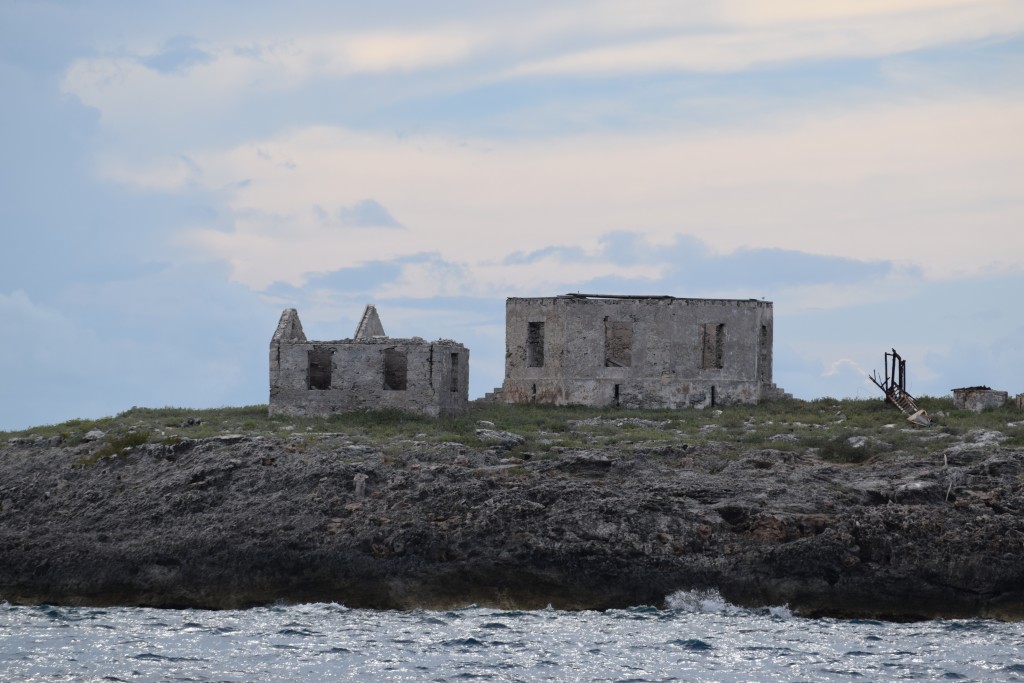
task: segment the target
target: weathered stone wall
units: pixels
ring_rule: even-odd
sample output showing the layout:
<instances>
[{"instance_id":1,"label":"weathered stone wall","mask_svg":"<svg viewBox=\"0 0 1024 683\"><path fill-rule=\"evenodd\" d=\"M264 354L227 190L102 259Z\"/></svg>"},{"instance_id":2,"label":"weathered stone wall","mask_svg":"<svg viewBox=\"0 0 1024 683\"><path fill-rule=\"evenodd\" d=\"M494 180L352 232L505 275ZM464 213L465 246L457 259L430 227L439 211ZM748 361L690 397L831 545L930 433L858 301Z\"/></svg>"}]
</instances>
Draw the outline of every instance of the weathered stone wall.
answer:
<instances>
[{"instance_id":1,"label":"weathered stone wall","mask_svg":"<svg viewBox=\"0 0 1024 683\"><path fill-rule=\"evenodd\" d=\"M305 339L295 309L288 309L283 315L270 345L270 392L269 411L271 415L322 416L342 412L391 408L431 416L451 416L463 413L468 406L469 350L461 344L448 340L429 342L419 339L397 339L382 337L355 340L313 341Z\"/></svg>"},{"instance_id":2,"label":"weathered stone wall","mask_svg":"<svg viewBox=\"0 0 1024 683\"><path fill-rule=\"evenodd\" d=\"M979 413L984 410L999 408L1008 401L1008 392L995 390L985 387L966 387L952 390L954 409L964 409Z\"/></svg>"},{"instance_id":3,"label":"weathered stone wall","mask_svg":"<svg viewBox=\"0 0 1024 683\"><path fill-rule=\"evenodd\" d=\"M505 401L620 406L631 408L678 407L757 403L772 387L773 310L771 302L751 300L685 299L667 297L649 298L566 297L508 299L506 305L506 376L501 395Z\"/></svg>"}]
</instances>

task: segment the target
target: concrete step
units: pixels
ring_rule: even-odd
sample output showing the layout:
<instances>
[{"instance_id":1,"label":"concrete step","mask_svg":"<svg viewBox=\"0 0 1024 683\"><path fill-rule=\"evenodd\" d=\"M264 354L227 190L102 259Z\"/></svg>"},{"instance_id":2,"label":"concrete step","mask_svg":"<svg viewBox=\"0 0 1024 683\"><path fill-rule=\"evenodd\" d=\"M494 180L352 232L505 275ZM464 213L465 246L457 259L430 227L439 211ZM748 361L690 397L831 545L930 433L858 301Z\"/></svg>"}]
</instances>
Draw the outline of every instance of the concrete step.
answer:
<instances>
[{"instance_id":1,"label":"concrete step","mask_svg":"<svg viewBox=\"0 0 1024 683\"><path fill-rule=\"evenodd\" d=\"M762 390L762 400L770 401L773 400L790 400L794 398L793 395L785 391L773 383L768 388Z\"/></svg>"},{"instance_id":2,"label":"concrete step","mask_svg":"<svg viewBox=\"0 0 1024 683\"><path fill-rule=\"evenodd\" d=\"M475 400L475 402L484 403L496 403L501 402L502 391L501 387L497 387L492 391L487 393L483 396Z\"/></svg>"}]
</instances>

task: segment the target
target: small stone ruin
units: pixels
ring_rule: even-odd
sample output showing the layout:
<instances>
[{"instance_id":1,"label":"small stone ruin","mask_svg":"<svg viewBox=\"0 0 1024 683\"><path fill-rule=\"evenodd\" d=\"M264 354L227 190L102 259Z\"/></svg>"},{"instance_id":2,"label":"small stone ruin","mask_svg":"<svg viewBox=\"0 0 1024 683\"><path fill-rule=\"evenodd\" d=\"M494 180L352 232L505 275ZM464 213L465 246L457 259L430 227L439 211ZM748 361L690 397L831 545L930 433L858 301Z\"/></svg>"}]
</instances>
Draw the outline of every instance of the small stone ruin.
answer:
<instances>
[{"instance_id":1,"label":"small stone ruin","mask_svg":"<svg viewBox=\"0 0 1024 683\"><path fill-rule=\"evenodd\" d=\"M976 386L952 389L954 409L969 410L975 412L980 412L987 409L999 408L1007 402L1009 396L1007 391L994 390L986 386Z\"/></svg>"},{"instance_id":2,"label":"small stone ruin","mask_svg":"<svg viewBox=\"0 0 1024 683\"><path fill-rule=\"evenodd\" d=\"M434 417L461 415L468 407L469 350L458 342L444 339L428 342L419 337L393 338L387 336L374 305L367 305L353 338L331 341L313 341L306 338L296 309L285 309L270 343L270 390L269 411L270 415L327 416L334 413L391 408Z\"/></svg>"}]
</instances>

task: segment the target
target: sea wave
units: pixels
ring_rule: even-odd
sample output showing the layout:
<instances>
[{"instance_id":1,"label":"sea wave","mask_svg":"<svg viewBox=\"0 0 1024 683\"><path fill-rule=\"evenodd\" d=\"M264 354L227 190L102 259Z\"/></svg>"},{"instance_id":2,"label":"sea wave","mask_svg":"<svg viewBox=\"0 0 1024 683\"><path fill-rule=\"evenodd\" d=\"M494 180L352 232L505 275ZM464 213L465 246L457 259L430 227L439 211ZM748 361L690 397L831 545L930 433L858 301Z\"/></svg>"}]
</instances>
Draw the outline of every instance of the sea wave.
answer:
<instances>
[{"instance_id":1,"label":"sea wave","mask_svg":"<svg viewBox=\"0 0 1024 683\"><path fill-rule=\"evenodd\" d=\"M715 614L738 616L760 615L783 619L789 619L795 616L787 605L777 606L765 606L753 608L742 607L729 602L715 589L694 589L692 590L679 590L666 597L665 602L668 609L680 612Z\"/></svg>"},{"instance_id":2,"label":"sea wave","mask_svg":"<svg viewBox=\"0 0 1024 683\"><path fill-rule=\"evenodd\" d=\"M628 680L651 683L674 679L700 682L813 680L840 683L859 676L862 680L950 680L1021 681L1024 663L1020 653L1024 624L991 621L894 623L881 621L795 618L787 607L746 608L730 603L714 590L688 590L669 595L666 610L647 606L600 611L506 610L475 606L445 611L381 611L350 608L329 602L219 611L2 605L0 612L0 680L140 680L239 681L406 680Z\"/></svg>"}]
</instances>

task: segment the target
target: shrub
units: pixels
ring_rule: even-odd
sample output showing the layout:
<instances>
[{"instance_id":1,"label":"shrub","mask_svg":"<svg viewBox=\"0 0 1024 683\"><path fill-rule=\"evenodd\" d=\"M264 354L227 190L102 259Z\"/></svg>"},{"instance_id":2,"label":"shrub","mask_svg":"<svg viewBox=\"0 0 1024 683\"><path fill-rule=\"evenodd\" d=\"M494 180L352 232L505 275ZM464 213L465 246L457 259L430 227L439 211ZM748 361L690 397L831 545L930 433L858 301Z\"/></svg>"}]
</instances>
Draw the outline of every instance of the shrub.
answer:
<instances>
[{"instance_id":1,"label":"shrub","mask_svg":"<svg viewBox=\"0 0 1024 683\"><path fill-rule=\"evenodd\" d=\"M820 440L818 455L823 459L834 462L859 464L866 461L874 454L871 449L866 446L856 447L851 444L844 435Z\"/></svg>"}]
</instances>

